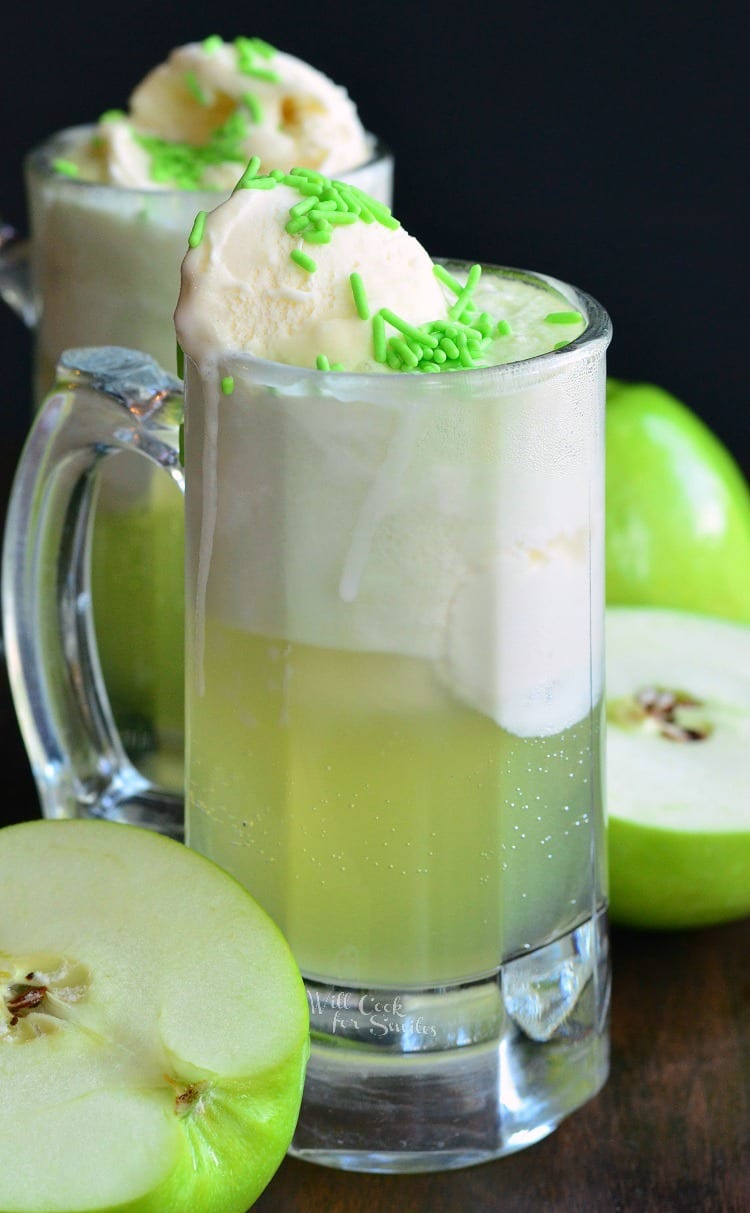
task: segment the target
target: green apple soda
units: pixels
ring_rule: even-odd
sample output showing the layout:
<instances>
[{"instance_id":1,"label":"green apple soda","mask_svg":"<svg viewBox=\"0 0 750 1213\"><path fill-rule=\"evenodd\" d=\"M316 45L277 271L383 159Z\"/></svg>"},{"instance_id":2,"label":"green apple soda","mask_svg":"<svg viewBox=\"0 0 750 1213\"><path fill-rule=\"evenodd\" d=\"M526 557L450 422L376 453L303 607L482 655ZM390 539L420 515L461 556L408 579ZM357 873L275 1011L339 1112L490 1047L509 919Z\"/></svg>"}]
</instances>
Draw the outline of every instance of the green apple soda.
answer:
<instances>
[{"instance_id":1,"label":"green apple soda","mask_svg":"<svg viewBox=\"0 0 750 1213\"><path fill-rule=\"evenodd\" d=\"M283 928L306 975L326 982L345 974L348 984L409 989L474 978L495 971L500 959L559 936L591 909L586 892L590 855L588 821L601 807L591 794L598 777L598 714L547 737L519 738L455 699L428 661L386 654L352 653L256 635L207 616L205 642L206 693L191 700L190 842L240 879Z\"/></svg>"},{"instance_id":2,"label":"green apple soda","mask_svg":"<svg viewBox=\"0 0 750 1213\"><path fill-rule=\"evenodd\" d=\"M327 1164L365 1170L423 1170L471 1164L534 1142L599 1089L606 1075L608 983L600 730L604 597L603 412L609 320L595 301L547 277L497 267L434 262L383 206L341 183L301 171L261 176L251 163L230 200L194 224L174 320L186 358L186 841L235 875L274 917L289 940L307 986L313 1045L292 1153Z\"/></svg>"}]
</instances>

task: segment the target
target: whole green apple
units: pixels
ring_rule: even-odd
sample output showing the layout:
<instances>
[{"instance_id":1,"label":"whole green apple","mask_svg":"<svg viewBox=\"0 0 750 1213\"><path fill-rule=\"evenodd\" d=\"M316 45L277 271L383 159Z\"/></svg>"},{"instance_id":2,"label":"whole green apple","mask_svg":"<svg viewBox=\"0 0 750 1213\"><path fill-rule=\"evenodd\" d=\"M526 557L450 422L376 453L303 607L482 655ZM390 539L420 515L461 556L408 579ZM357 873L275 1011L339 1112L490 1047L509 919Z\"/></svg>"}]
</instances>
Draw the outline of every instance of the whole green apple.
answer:
<instances>
[{"instance_id":1,"label":"whole green apple","mask_svg":"<svg viewBox=\"0 0 750 1213\"><path fill-rule=\"evenodd\" d=\"M299 971L279 930L239 884L214 864L179 844L139 828L99 821L33 821L0 829L0 1210L13 1213L244 1213L272 1177L290 1142L299 1110L309 1043L307 1000Z\"/></svg>"},{"instance_id":2,"label":"whole green apple","mask_svg":"<svg viewBox=\"0 0 750 1213\"><path fill-rule=\"evenodd\" d=\"M608 603L670 607L750 622L750 488L728 450L692 411L660 387L609 380L607 392L606 589Z\"/></svg>"},{"instance_id":3,"label":"whole green apple","mask_svg":"<svg viewBox=\"0 0 750 1213\"><path fill-rule=\"evenodd\" d=\"M655 608L610 607L607 612L607 788L611 915L615 922L637 927L678 928L711 925L750 914L750 806L747 775L750 750L750 627L701 615Z\"/></svg>"}]
</instances>

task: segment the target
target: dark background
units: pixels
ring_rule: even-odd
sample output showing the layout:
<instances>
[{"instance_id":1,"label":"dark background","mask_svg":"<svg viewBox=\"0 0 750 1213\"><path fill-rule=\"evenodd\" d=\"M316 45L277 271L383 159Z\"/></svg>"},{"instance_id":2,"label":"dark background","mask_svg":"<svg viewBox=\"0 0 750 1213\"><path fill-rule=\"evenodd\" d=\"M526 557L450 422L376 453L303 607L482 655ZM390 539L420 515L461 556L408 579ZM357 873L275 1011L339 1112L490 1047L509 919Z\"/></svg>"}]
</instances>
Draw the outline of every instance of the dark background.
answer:
<instances>
[{"instance_id":1,"label":"dark background","mask_svg":"<svg viewBox=\"0 0 750 1213\"><path fill-rule=\"evenodd\" d=\"M84 4L15 4L3 17L3 66L0 75L0 216L25 228L21 164L24 152L58 128L94 119L106 108L124 105L133 85L173 47L212 33L258 35L308 60L348 88L366 125L389 142L396 156L396 213L433 255L455 255L543 270L581 286L604 302L615 323L609 370L618 377L656 381L689 403L719 434L746 467L750 462L750 427L744 357L748 340L746 198L743 184L748 144L746 18L739 4L715 3L700 10L669 4L481 3L397 3L306 5L290 0L255 6L220 0L209 8L192 0L157 4L134 0L125 8L95 6ZM4 432L21 426L26 407L30 341L19 322L0 311Z\"/></svg>"}]
</instances>

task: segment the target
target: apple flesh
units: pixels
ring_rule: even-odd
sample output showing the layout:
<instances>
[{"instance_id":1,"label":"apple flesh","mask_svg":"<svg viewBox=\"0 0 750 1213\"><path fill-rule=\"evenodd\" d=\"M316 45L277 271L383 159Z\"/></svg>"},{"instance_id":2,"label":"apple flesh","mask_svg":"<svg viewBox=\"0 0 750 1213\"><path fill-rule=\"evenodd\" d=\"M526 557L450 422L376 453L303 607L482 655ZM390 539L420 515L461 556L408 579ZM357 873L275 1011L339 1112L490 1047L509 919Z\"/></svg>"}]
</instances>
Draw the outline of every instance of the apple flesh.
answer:
<instances>
[{"instance_id":1,"label":"apple flesh","mask_svg":"<svg viewBox=\"0 0 750 1213\"><path fill-rule=\"evenodd\" d=\"M0 829L0 1209L8 1213L105 1213L244 1213L273 1176L290 1142L298 1114L309 1044L308 1004L299 971L278 929L238 883L212 863L172 840L133 827L93 821L37 821Z\"/></svg>"},{"instance_id":2,"label":"apple flesh","mask_svg":"<svg viewBox=\"0 0 750 1213\"><path fill-rule=\"evenodd\" d=\"M653 385L624 383L610 379L607 390L606 590L608 603L661 606L710 614L750 623L750 489L729 452L694 413L668 393Z\"/></svg>"},{"instance_id":3,"label":"apple flesh","mask_svg":"<svg viewBox=\"0 0 750 1213\"><path fill-rule=\"evenodd\" d=\"M610 902L613 921L632 926L655 928L697 927L735 919L750 913L750 803L747 790L750 747L750 627L704 616L659 609L615 607L607 610L607 792L609 819Z\"/></svg>"}]
</instances>

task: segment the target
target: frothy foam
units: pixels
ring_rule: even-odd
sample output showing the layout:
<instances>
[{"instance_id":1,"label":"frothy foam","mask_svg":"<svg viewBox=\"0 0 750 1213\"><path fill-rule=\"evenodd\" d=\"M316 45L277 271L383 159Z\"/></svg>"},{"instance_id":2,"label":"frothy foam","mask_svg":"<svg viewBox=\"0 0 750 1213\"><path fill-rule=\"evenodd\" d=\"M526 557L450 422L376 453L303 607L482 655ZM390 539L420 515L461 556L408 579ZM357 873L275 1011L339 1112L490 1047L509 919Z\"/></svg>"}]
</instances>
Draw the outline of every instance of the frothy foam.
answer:
<instances>
[{"instance_id":1,"label":"frothy foam","mask_svg":"<svg viewBox=\"0 0 750 1213\"><path fill-rule=\"evenodd\" d=\"M487 382L484 395L476 390L475 376L443 376L428 399L409 392L412 377L368 377L367 382L383 389L374 397L336 399L334 375L317 391L309 384L290 395L263 385L262 363L251 377L238 359L221 367L234 374L234 395L218 400L215 462L206 461L201 377L194 366L189 367L188 546L200 545L203 589L195 618L198 639L207 614L253 633L331 649L397 654L429 660L456 697L521 737L558 733L584 717L601 693L602 624L596 604L603 595L603 500L600 402L603 385L592 363L580 359L566 375L558 369L510 396L493 391L493 372L479 372ZM210 534L200 502L217 492Z\"/></svg>"}]
</instances>

